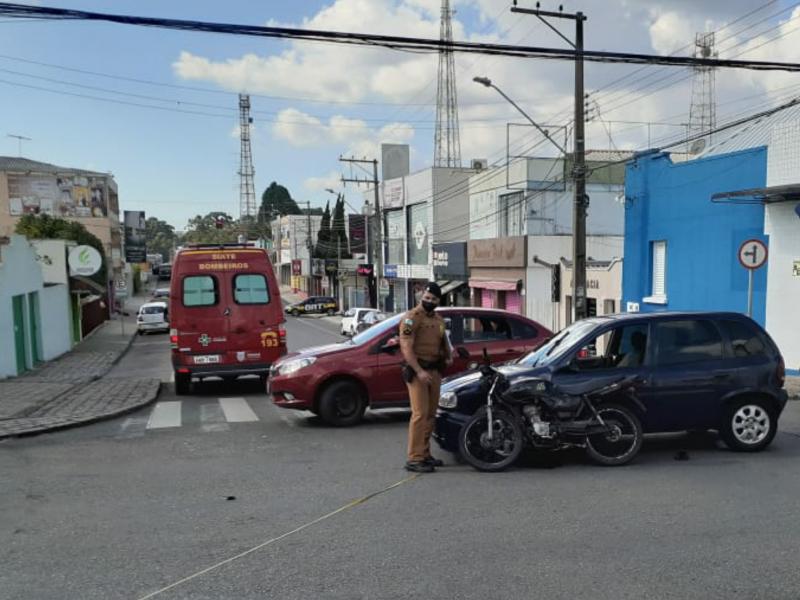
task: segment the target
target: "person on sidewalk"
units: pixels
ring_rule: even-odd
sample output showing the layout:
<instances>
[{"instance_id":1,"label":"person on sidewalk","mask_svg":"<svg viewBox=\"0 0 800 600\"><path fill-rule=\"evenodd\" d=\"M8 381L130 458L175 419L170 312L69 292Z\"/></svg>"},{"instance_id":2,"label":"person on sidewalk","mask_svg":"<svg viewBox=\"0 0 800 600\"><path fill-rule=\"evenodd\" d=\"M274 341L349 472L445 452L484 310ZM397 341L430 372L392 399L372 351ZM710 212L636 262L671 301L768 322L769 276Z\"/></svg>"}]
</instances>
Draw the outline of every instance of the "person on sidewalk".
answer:
<instances>
[{"instance_id":1,"label":"person on sidewalk","mask_svg":"<svg viewBox=\"0 0 800 600\"><path fill-rule=\"evenodd\" d=\"M441 384L441 373L452 360L451 351L444 320L434 312L441 299L441 290L435 282L429 282L424 289L419 305L406 313L400 323L400 345L404 360L403 375L409 392L412 415L409 425L408 446L408 460L404 468L413 472L430 473L443 464L441 460L432 457L430 451L430 437L433 431Z\"/></svg>"}]
</instances>

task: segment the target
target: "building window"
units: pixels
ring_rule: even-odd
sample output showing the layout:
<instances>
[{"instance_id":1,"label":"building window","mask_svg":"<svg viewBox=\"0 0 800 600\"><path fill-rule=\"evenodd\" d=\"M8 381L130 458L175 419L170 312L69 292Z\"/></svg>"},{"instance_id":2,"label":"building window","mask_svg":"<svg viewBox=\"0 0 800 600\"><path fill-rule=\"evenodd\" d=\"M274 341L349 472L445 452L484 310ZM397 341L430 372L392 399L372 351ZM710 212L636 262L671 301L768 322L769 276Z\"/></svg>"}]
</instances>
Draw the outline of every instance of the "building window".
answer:
<instances>
[{"instance_id":1,"label":"building window","mask_svg":"<svg viewBox=\"0 0 800 600\"><path fill-rule=\"evenodd\" d=\"M666 287L666 258L667 242L663 240L651 242L651 256L652 260L651 267L651 296L644 298L642 301L657 304L667 304Z\"/></svg>"}]
</instances>

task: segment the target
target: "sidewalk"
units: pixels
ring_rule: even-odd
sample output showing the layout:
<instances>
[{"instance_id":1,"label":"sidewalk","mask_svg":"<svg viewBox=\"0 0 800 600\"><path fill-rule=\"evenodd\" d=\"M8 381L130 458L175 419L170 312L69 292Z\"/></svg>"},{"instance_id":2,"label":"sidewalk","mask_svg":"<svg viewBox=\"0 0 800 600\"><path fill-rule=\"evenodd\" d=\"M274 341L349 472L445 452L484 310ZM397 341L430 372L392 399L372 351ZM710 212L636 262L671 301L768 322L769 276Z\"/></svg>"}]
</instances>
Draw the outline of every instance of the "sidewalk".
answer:
<instances>
[{"instance_id":1,"label":"sidewalk","mask_svg":"<svg viewBox=\"0 0 800 600\"><path fill-rule=\"evenodd\" d=\"M786 378L785 387L789 394L790 400L800 400L800 376L787 376Z\"/></svg>"},{"instance_id":2,"label":"sidewalk","mask_svg":"<svg viewBox=\"0 0 800 600\"><path fill-rule=\"evenodd\" d=\"M149 297L141 296L126 301L125 311L129 314L121 319L117 317L102 324L68 353L21 376L0 381L0 438L35 433L92 422L134 410L154 400L159 393L160 381L153 379L105 377L127 351L136 335L136 312Z\"/></svg>"}]
</instances>

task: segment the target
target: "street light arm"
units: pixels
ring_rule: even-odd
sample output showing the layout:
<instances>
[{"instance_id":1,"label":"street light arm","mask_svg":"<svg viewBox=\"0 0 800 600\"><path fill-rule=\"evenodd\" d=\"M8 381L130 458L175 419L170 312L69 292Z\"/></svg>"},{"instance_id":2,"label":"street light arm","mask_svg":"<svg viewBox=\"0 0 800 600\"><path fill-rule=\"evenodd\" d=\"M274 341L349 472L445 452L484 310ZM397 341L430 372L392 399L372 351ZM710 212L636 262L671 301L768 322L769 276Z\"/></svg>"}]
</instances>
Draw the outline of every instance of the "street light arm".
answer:
<instances>
[{"instance_id":1,"label":"street light arm","mask_svg":"<svg viewBox=\"0 0 800 600\"><path fill-rule=\"evenodd\" d=\"M531 123L539 132L543 134L545 138L553 144L562 154L567 155L567 151L551 137L549 133L538 124L517 104L496 85L487 78L476 77L472 80L486 87L490 87L494 89Z\"/></svg>"}]
</instances>

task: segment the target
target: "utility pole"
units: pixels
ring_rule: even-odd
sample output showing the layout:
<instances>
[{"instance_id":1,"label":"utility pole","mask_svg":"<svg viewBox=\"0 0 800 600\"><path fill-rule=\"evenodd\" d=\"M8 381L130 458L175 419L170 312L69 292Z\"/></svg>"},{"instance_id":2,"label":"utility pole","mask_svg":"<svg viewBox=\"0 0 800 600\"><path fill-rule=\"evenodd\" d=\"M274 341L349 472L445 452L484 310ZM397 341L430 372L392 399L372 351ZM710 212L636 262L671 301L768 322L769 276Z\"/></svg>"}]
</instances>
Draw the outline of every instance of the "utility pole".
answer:
<instances>
[{"instance_id":1,"label":"utility pole","mask_svg":"<svg viewBox=\"0 0 800 600\"><path fill-rule=\"evenodd\" d=\"M369 240L374 240L373 245L368 246L368 255L369 261L373 266L373 279L371 283L375 291L375 308L380 308L380 294L377 282L383 275L383 231L383 227L380 203L380 194L378 176L378 159L366 159L344 158L340 156L340 162L354 164L372 164L373 170L373 176L371 181L366 178L341 178L342 183L372 184L374 192L375 216L377 223L377 230L375 235L369 236ZM367 227L371 227L371 220L367 214Z\"/></svg>"},{"instance_id":2,"label":"utility pole","mask_svg":"<svg viewBox=\"0 0 800 600\"><path fill-rule=\"evenodd\" d=\"M587 18L580 10L574 14L539 10L537 1L537 9L525 9L517 7L515 0L511 12L534 15L538 18L571 46L575 49L574 136L573 176L575 191L573 213L573 277L572 290L574 321L588 317L588 308L586 296L586 219L588 200L586 188L584 90L583 23ZM575 42L574 43L549 22L546 17L552 18L574 20L576 24Z\"/></svg>"}]
</instances>

